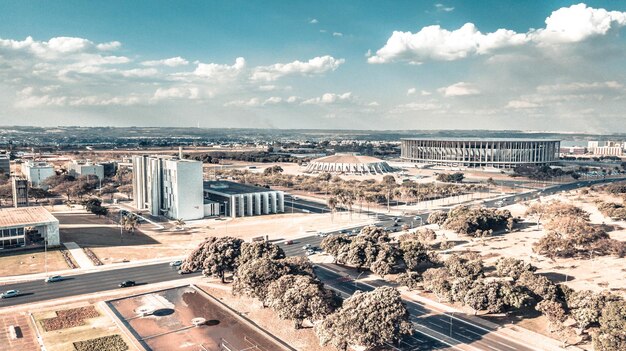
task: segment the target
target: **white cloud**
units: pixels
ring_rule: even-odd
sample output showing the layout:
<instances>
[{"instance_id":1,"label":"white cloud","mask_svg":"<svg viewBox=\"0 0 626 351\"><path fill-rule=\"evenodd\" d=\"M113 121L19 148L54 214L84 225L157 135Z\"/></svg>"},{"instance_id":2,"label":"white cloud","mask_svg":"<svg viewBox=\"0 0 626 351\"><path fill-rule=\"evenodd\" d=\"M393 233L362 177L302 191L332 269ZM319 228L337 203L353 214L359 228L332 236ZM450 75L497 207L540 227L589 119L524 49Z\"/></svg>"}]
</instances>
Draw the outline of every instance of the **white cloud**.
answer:
<instances>
[{"instance_id":1,"label":"white cloud","mask_svg":"<svg viewBox=\"0 0 626 351\"><path fill-rule=\"evenodd\" d=\"M149 77L154 76L158 74L157 70L153 68L143 69L139 68L135 68L137 69L124 70L120 72L124 77Z\"/></svg>"},{"instance_id":2,"label":"white cloud","mask_svg":"<svg viewBox=\"0 0 626 351\"><path fill-rule=\"evenodd\" d=\"M174 57L166 59L145 61L141 63L142 65L147 66L153 67L156 66L161 66L174 67L181 66L189 64L187 60L183 58L178 56L179 57Z\"/></svg>"},{"instance_id":3,"label":"white cloud","mask_svg":"<svg viewBox=\"0 0 626 351\"><path fill-rule=\"evenodd\" d=\"M306 75L304 76L314 75L336 70L339 66L346 61L343 59L335 59L334 57L326 55L327 56L316 57L311 59L306 62L302 62L297 60L289 63L278 63L268 66L259 66L254 69L251 78L253 80L258 80L273 81L288 75Z\"/></svg>"},{"instance_id":4,"label":"white cloud","mask_svg":"<svg viewBox=\"0 0 626 351\"><path fill-rule=\"evenodd\" d=\"M437 11L444 12L450 12L454 10L455 8L451 6L445 6L444 4L438 3L434 5Z\"/></svg>"},{"instance_id":5,"label":"white cloud","mask_svg":"<svg viewBox=\"0 0 626 351\"><path fill-rule=\"evenodd\" d=\"M315 19L312 19L308 22L311 24L317 24L319 21L318 20L314 18Z\"/></svg>"},{"instance_id":6,"label":"white cloud","mask_svg":"<svg viewBox=\"0 0 626 351\"><path fill-rule=\"evenodd\" d=\"M436 89L439 93L446 97L464 96L475 95L480 94L480 91L473 84L464 82L459 82L449 86Z\"/></svg>"},{"instance_id":7,"label":"white cloud","mask_svg":"<svg viewBox=\"0 0 626 351\"><path fill-rule=\"evenodd\" d=\"M195 75L199 77L210 79L221 80L226 80L234 78L240 74L244 70L246 66L246 60L242 57L238 57L233 65L210 63L198 63L196 68L193 73Z\"/></svg>"},{"instance_id":8,"label":"white cloud","mask_svg":"<svg viewBox=\"0 0 626 351\"><path fill-rule=\"evenodd\" d=\"M232 106L239 107L256 107L261 105L261 101L259 98L255 97L248 100L238 100L230 101L224 104L224 106L228 107Z\"/></svg>"},{"instance_id":9,"label":"white cloud","mask_svg":"<svg viewBox=\"0 0 626 351\"><path fill-rule=\"evenodd\" d=\"M342 37L343 35L343 33L339 32L334 32L331 34L335 37Z\"/></svg>"},{"instance_id":10,"label":"white cloud","mask_svg":"<svg viewBox=\"0 0 626 351\"><path fill-rule=\"evenodd\" d=\"M421 90L420 93L423 96L428 96L432 94L431 92L425 90Z\"/></svg>"},{"instance_id":11,"label":"white cloud","mask_svg":"<svg viewBox=\"0 0 626 351\"><path fill-rule=\"evenodd\" d=\"M542 47L559 44L580 42L595 36L605 35L612 29L626 26L626 12L610 11L588 7L584 4L578 4L556 10L545 20L546 27L537 30L531 29L526 33L518 33L512 30L504 29L499 29L494 32L482 34L473 23L466 23L460 28L452 31L444 29L437 25L428 26L415 33L410 32L394 31L384 46L377 51L375 55L368 58L368 63L386 63L400 61L419 63L428 60L449 61L461 59L474 55L481 55L490 54L497 50L507 48L532 44Z\"/></svg>"},{"instance_id":12,"label":"white cloud","mask_svg":"<svg viewBox=\"0 0 626 351\"><path fill-rule=\"evenodd\" d=\"M330 93L326 93L319 97L308 99L302 102L302 104L307 105L325 105L342 103L351 102L356 102L352 92L345 92L347 93L340 94Z\"/></svg>"},{"instance_id":13,"label":"white cloud","mask_svg":"<svg viewBox=\"0 0 626 351\"><path fill-rule=\"evenodd\" d=\"M626 25L626 12L612 11L608 11L602 8L598 9L591 8L584 4L579 4L561 8L555 11L545 20L546 26L544 29L540 29L533 33L534 40L543 44L558 43L569 43L580 42L590 37L608 34L609 30Z\"/></svg>"},{"instance_id":14,"label":"white cloud","mask_svg":"<svg viewBox=\"0 0 626 351\"><path fill-rule=\"evenodd\" d=\"M506 108L517 109L523 109L534 108L539 107L539 105L535 103L529 101L523 100L512 100L507 103Z\"/></svg>"},{"instance_id":15,"label":"white cloud","mask_svg":"<svg viewBox=\"0 0 626 351\"><path fill-rule=\"evenodd\" d=\"M103 51L113 51L118 49L121 47L121 43L118 41L112 41L110 42L98 44L96 46L97 49Z\"/></svg>"},{"instance_id":16,"label":"white cloud","mask_svg":"<svg viewBox=\"0 0 626 351\"><path fill-rule=\"evenodd\" d=\"M199 96L199 89L196 87L189 87L191 88L183 87L172 87L170 88L158 88L155 92L153 98L157 100L168 99L197 99Z\"/></svg>"},{"instance_id":17,"label":"white cloud","mask_svg":"<svg viewBox=\"0 0 626 351\"><path fill-rule=\"evenodd\" d=\"M409 88L407 91L407 95L412 95L416 93L416 88Z\"/></svg>"},{"instance_id":18,"label":"white cloud","mask_svg":"<svg viewBox=\"0 0 626 351\"><path fill-rule=\"evenodd\" d=\"M606 81L604 82L576 82L561 84L546 85L542 85L537 87L537 91L540 93L569 92L582 91L607 90L623 90L624 85L618 82L614 81Z\"/></svg>"},{"instance_id":19,"label":"white cloud","mask_svg":"<svg viewBox=\"0 0 626 351\"><path fill-rule=\"evenodd\" d=\"M403 104L399 105L389 111L393 114L397 114L404 113L414 111L440 111L449 108L449 106L435 102L410 102L412 103Z\"/></svg>"}]
</instances>

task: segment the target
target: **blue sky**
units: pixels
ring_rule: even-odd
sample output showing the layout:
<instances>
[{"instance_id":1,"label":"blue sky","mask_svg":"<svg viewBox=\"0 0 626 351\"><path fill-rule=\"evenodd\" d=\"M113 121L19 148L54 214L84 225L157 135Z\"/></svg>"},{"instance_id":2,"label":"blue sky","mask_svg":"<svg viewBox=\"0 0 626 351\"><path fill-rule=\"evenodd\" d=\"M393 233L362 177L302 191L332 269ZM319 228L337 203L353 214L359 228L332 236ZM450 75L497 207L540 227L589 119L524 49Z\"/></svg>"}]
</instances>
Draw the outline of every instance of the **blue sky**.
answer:
<instances>
[{"instance_id":1,"label":"blue sky","mask_svg":"<svg viewBox=\"0 0 626 351\"><path fill-rule=\"evenodd\" d=\"M611 1L359 1L6 1L0 5L0 124L59 125L117 125L292 128L422 129L512 129L607 132L626 131L625 70L626 3Z\"/></svg>"}]
</instances>

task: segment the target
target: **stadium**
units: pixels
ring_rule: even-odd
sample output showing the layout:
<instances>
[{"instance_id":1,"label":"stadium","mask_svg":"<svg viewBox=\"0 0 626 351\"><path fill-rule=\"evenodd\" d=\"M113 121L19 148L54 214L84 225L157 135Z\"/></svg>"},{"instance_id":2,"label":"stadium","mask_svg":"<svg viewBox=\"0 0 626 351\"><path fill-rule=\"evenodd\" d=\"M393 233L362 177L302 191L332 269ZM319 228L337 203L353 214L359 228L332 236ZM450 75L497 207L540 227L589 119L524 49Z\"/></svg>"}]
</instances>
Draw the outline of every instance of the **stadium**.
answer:
<instances>
[{"instance_id":1,"label":"stadium","mask_svg":"<svg viewBox=\"0 0 626 351\"><path fill-rule=\"evenodd\" d=\"M322 157L311 161L308 165L305 171L307 173L324 173L347 174L354 174L358 175L371 174L383 174L396 171L384 161L378 158L351 153L338 153L334 155Z\"/></svg>"},{"instance_id":2,"label":"stadium","mask_svg":"<svg viewBox=\"0 0 626 351\"><path fill-rule=\"evenodd\" d=\"M401 160L408 162L422 164L456 167L489 168L510 169L522 165L547 165L558 161L558 156L560 145L560 140L522 139L489 139L467 138L403 138L401 142Z\"/></svg>"}]
</instances>

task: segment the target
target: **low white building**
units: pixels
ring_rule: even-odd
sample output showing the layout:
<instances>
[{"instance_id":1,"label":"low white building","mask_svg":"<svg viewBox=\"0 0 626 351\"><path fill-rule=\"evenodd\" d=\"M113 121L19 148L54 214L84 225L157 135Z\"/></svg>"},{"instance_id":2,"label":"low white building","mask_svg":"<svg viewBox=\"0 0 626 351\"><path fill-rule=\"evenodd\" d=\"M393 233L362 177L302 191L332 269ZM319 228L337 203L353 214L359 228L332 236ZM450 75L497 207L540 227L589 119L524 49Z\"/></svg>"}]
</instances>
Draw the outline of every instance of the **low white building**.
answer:
<instances>
[{"instance_id":1,"label":"low white building","mask_svg":"<svg viewBox=\"0 0 626 351\"><path fill-rule=\"evenodd\" d=\"M89 161L72 161L67 166L69 174L74 176L95 175L101 180L104 178L104 166L99 164L95 164Z\"/></svg>"},{"instance_id":2,"label":"low white building","mask_svg":"<svg viewBox=\"0 0 626 351\"><path fill-rule=\"evenodd\" d=\"M40 187L42 182L48 178L56 174L53 166L46 162L36 161L26 161L21 165L21 169L22 173L28 180L33 187Z\"/></svg>"},{"instance_id":3,"label":"low white building","mask_svg":"<svg viewBox=\"0 0 626 351\"><path fill-rule=\"evenodd\" d=\"M133 192L135 204L138 209L148 209L153 216L164 216L171 219L177 219L190 220L204 218L203 179L202 163L198 161L182 159L171 156L144 156L134 156L132 160L133 168Z\"/></svg>"},{"instance_id":4,"label":"low white building","mask_svg":"<svg viewBox=\"0 0 626 351\"><path fill-rule=\"evenodd\" d=\"M22 248L30 246L43 246L46 240L49 247L60 246L59 231L59 221L48 211L42 207L21 207L19 208L4 208L0 209L0 250Z\"/></svg>"},{"instance_id":5,"label":"low white building","mask_svg":"<svg viewBox=\"0 0 626 351\"><path fill-rule=\"evenodd\" d=\"M284 212L284 192L276 190L228 181L204 181L204 198L214 203L219 203L219 215L234 217L240 217L260 215L280 213Z\"/></svg>"}]
</instances>

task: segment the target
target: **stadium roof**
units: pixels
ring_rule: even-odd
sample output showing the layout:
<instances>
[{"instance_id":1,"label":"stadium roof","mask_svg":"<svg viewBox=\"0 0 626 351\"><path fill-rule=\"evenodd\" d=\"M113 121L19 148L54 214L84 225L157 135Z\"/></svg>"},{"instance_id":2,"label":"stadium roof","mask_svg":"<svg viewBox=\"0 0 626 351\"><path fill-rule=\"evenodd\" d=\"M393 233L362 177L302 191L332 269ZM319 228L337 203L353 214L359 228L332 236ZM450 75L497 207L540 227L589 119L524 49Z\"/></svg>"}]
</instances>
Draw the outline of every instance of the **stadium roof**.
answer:
<instances>
[{"instance_id":1,"label":"stadium roof","mask_svg":"<svg viewBox=\"0 0 626 351\"><path fill-rule=\"evenodd\" d=\"M422 137L420 138L401 138L401 140L417 140L440 141L473 141L496 142L503 142L507 141L520 142L558 142L562 140L557 139L544 139L536 138L538 139L530 138L485 138L469 137L465 138L461 137Z\"/></svg>"},{"instance_id":2,"label":"stadium roof","mask_svg":"<svg viewBox=\"0 0 626 351\"><path fill-rule=\"evenodd\" d=\"M337 163L360 164L376 163L385 162L380 159L373 157L354 154L337 154L333 155L327 156L312 160L311 162L320 163Z\"/></svg>"}]
</instances>

